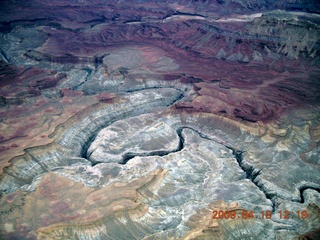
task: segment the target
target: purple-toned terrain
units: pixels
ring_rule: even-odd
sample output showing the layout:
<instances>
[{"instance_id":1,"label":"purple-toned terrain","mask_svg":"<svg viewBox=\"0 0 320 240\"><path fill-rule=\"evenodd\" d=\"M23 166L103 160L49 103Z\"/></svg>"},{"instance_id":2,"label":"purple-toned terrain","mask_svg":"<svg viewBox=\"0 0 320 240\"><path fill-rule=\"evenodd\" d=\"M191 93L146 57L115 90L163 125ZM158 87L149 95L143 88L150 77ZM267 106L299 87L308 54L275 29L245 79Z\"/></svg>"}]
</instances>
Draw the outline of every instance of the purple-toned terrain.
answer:
<instances>
[{"instance_id":1,"label":"purple-toned terrain","mask_svg":"<svg viewBox=\"0 0 320 240\"><path fill-rule=\"evenodd\" d=\"M0 239L202 239L320 239L320 3L315 0L163 0L117 0L5 0L0 2Z\"/></svg>"}]
</instances>

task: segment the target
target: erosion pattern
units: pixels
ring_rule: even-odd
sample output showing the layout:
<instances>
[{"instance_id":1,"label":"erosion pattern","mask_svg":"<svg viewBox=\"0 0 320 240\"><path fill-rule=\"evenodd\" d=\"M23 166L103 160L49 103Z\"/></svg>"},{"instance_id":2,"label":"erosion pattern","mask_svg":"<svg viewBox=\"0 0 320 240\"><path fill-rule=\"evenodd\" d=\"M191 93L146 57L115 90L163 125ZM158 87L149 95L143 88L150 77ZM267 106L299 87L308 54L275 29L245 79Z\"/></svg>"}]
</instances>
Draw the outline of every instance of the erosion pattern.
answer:
<instances>
[{"instance_id":1,"label":"erosion pattern","mask_svg":"<svg viewBox=\"0 0 320 240\"><path fill-rule=\"evenodd\" d=\"M0 239L269 239L319 239L320 235L320 47L320 6L318 1L227 0L197 1L175 0L169 1L109 1L95 0L87 1L41 0L16 1L6 0L1 2L0 19ZM234 218L214 214L234 210Z\"/></svg>"}]
</instances>

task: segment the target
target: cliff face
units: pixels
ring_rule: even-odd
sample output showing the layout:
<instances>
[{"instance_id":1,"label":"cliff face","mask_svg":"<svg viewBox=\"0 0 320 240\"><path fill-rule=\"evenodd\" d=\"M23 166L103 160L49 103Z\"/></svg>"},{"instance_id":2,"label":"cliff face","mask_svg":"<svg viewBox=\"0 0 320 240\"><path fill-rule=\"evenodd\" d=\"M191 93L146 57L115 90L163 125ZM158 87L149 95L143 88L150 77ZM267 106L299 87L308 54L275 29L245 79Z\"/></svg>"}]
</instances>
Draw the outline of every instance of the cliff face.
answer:
<instances>
[{"instance_id":1,"label":"cliff face","mask_svg":"<svg viewBox=\"0 0 320 240\"><path fill-rule=\"evenodd\" d=\"M282 11L274 11L274 12L266 14L262 17L254 21L252 26L249 31L253 34L256 34L267 37L271 35L277 40L273 49L275 52L284 54L289 57L297 58L301 55L315 57L320 54L318 51L319 47L319 43L320 29L318 25L309 21L299 21L299 15L294 13L288 14ZM272 55L270 50L266 49L267 52L270 53L270 57L277 58L279 57L276 55Z\"/></svg>"},{"instance_id":2,"label":"cliff face","mask_svg":"<svg viewBox=\"0 0 320 240\"><path fill-rule=\"evenodd\" d=\"M319 165L320 137L320 22L318 1L291 0L287 1L262 0L160 1L100 1L50 1L44 0L13 1L5 0L0 11L0 213L0 238L52 239L275 239L318 238L320 225Z\"/></svg>"}]
</instances>

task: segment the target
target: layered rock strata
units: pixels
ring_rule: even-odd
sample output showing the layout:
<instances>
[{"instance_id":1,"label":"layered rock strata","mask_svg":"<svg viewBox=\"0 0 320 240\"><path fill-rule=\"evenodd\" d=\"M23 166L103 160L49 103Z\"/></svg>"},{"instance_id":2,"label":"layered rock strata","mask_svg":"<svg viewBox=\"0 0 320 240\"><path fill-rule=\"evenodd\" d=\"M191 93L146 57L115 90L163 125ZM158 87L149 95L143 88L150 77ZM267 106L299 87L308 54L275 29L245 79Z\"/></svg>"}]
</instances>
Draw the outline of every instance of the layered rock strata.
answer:
<instances>
[{"instance_id":1,"label":"layered rock strata","mask_svg":"<svg viewBox=\"0 0 320 240\"><path fill-rule=\"evenodd\" d=\"M2 193L9 193L31 181L36 176L56 167L83 163L86 164L87 160L82 158L84 155L84 150L88 144L101 128L119 119L143 113L151 109L156 107L160 108L172 104L178 99L182 97L182 93L174 89L160 89L155 93L148 91L144 91L131 94L122 100L124 102L109 106L102 104L94 106L90 111L84 111L70 119L66 123L59 126L53 135L56 140L52 143L42 147L35 147L30 149L26 149L24 155L15 158L11 160L12 167L4 168L4 173L1 177L1 185ZM77 121L80 116L84 118L79 122ZM91 115L87 116L88 112Z\"/></svg>"},{"instance_id":2,"label":"layered rock strata","mask_svg":"<svg viewBox=\"0 0 320 240\"><path fill-rule=\"evenodd\" d=\"M225 122L223 118L205 114L193 115L184 114L164 116L145 114L114 122L100 132L88 148L82 144L83 149L87 149L88 160L82 159L83 163L64 166L60 163L60 167L51 169L56 175L46 174L42 177L35 178L32 184L22 188L28 191L36 191L19 195L12 193L3 198L3 208L9 203L16 207L16 201L26 201L15 211L2 211L14 220L6 223L15 228L15 215L20 211L28 211L28 198L41 200L35 194L45 186L46 191L44 197L53 204L46 206L53 210L58 207L55 220L47 221L45 226L27 224L30 220L25 219L23 223L35 230L28 233L31 238L37 229L37 236L41 239L72 237L83 239L88 237L101 239L129 237L133 239L163 238L195 236L203 237L208 235L196 233L199 226L204 231L216 226L215 233L226 238L238 237L249 238L257 234L271 240L277 236L295 236L316 230L319 223L317 219L319 212L319 194L317 190L319 170L296 158L293 148L291 153L285 149L259 152L259 148L267 150L269 146L258 137L242 131L238 126ZM136 205L129 205L122 203L129 195L110 194L119 199L111 212L102 213L98 211L97 203L110 205L101 192L120 191L117 186L125 187L127 183L132 184L137 191L135 201ZM243 210L254 211L257 217L253 220L217 221L212 220L212 210L219 209L236 209L240 215ZM79 183L94 190L94 206L87 194L79 194L87 199L79 206L85 210L80 210L68 202L74 198L72 191L78 192ZM293 216L288 220L279 218L278 213L283 208L293 213L305 208L310 214L309 222ZM82 153L76 147L83 142L83 138L73 138L76 145L68 147L60 142L66 149L74 149L69 155ZM164 135L168 141L165 143L172 145L172 152L159 153ZM137 181L154 175L154 184L136 185ZM273 217L267 221L259 216L260 212L268 210L273 213ZM71 185L56 185L58 175L67 178ZM202 225L192 226L193 218L207 219ZM44 214L33 215L31 222L37 221L44 223L38 217ZM239 233L232 231L230 224L236 224ZM82 129L87 124L83 120L77 128ZM292 171L300 171L292 180ZM298 192L302 183L305 187L302 193ZM128 151L133 155L125 162ZM268 159L269 162L255 161L257 159ZM52 196L46 192L52 192L54 188L56 193ZM144 148L149 140L148 149ZM87 216L88 211L94 215ZM116 142L113 138L116 131ZM69 192L65 197L64 190ZM95 163L92 167L89 161ZM122 153L119 157L116 152ZM122 126L121 131L116 130ZM276 178L280 175L282 180Z\"/></svg>"},{"instance_id":3,"label":"layered rock strata","mask_svg":"<svg viewBox=\"0 0 320 240\"><path fill-rule=\"evenodd\" d=\"M0 238L9 239L274 239L318 239L320 226L320 185L319 154L320 150L319 17L319 4L315 1L253 1L249 0L197 1L99 1L18 1L4 0L0 10L0 196Z\"/></svg>"}]
</instances>

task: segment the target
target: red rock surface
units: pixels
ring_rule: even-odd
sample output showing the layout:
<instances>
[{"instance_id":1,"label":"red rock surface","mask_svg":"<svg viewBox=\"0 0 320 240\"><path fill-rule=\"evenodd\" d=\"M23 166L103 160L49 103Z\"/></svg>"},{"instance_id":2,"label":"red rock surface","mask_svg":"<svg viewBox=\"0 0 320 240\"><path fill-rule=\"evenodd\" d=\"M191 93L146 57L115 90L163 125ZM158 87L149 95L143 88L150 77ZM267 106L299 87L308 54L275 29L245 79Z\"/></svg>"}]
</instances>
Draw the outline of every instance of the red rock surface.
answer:
<instances>
[{"instance_id":1,"label":"red rock surface","mask_svg":"<svg viewBox=\"0 0 320 240\"><path fill-rule=\"evenodd\" d=\"M72 160L81 165L88 162L88 146L102 128L134 113L159 112L167 117L180 116L182 125L185 116L193 116L200 121L207 118L219 122L218 129L231 142L231 131L248 132L248 136L230 146L226 140L214 138L214 142L223 144L236 158L242 142L255 144L255 149L248 147L248 163L234 167L248 175L245 180L268 201L275 205L273 184L280 189L278 205L288 203L293 210L302 205L312 212L310 220L299 225L299 229L290 236L316 239L319 210L316 194L320 191L315 174L319 168L320 126L319 118L320 100L320 6L317 0L306 1L300 0L281 1L261 0L154 1L150 0L111 1L95 0L87 1L5 0L1 2L0 13L0 208L8 220L0 226L0 234L5 232L7 237L49 238L56 234L84 231L91 236L101 233L112 215L112 221L127 219L140 221L152 207L143 204L155 201L158 188L170 194L170 183L160 185L165 176L161 174L159 183L143 189L143 198L135 191L151 179L142 179L105 187L97 190L82 184L91 184L89 177L103 174L91 166L79 173L72 168ZM200 209L190 219L189 229L183 239L218 237L235 236L221 230L235 227L250 231L261 222L224 222L211 220L207 209ZM45 169L43 179L25 176L34 166ZM210 207L242 210L237 202L230 204L222 201ZM279 179L285 159L291 172L283 173L283 182ZM180 129L178 153L182 150L184 142ZM171 154L159 151L150 155L155 158ZM169 101L163 107L152 104L162 99ZM50 172L62 168L66 178ZM107 196L108 191L122 196L120 200ZM135 155L129 151L122 161L128 161ZM142 135L148 140L148 130L141 126ZM288 197L284 197L293 185L296 192ZM147 96L154 97L151 102L152 109L144 109L149 104ZM11 191L15 178L20 185ZM112 117L105 123L100 115ZM167 93L160 93L160 88L170 88ZM303 176L301 170L313 168ZM274 225L267 223L265 228L271 230ZM262 178L261 182L253 182L257 176ZM82 153L74 156L69 152L78 151ZM80 142L69 142L65 139L76 139ZM130 196L126 197L126 188L130 189ZM199 136L194 132L202 141L205 130ZM133 99L129 97L131 93L137 93ZM60 162L71 164L61 167ZM88 179L75 179L78 175ZM115 173L108 173L111 180ZM298 180L289 178L299 175ZM135 140L139 141L139 135L135 135ZM297 165L289 165L290 160ZM12 182L3 180L13 178Z\"/></svg>"}]
</instances>

